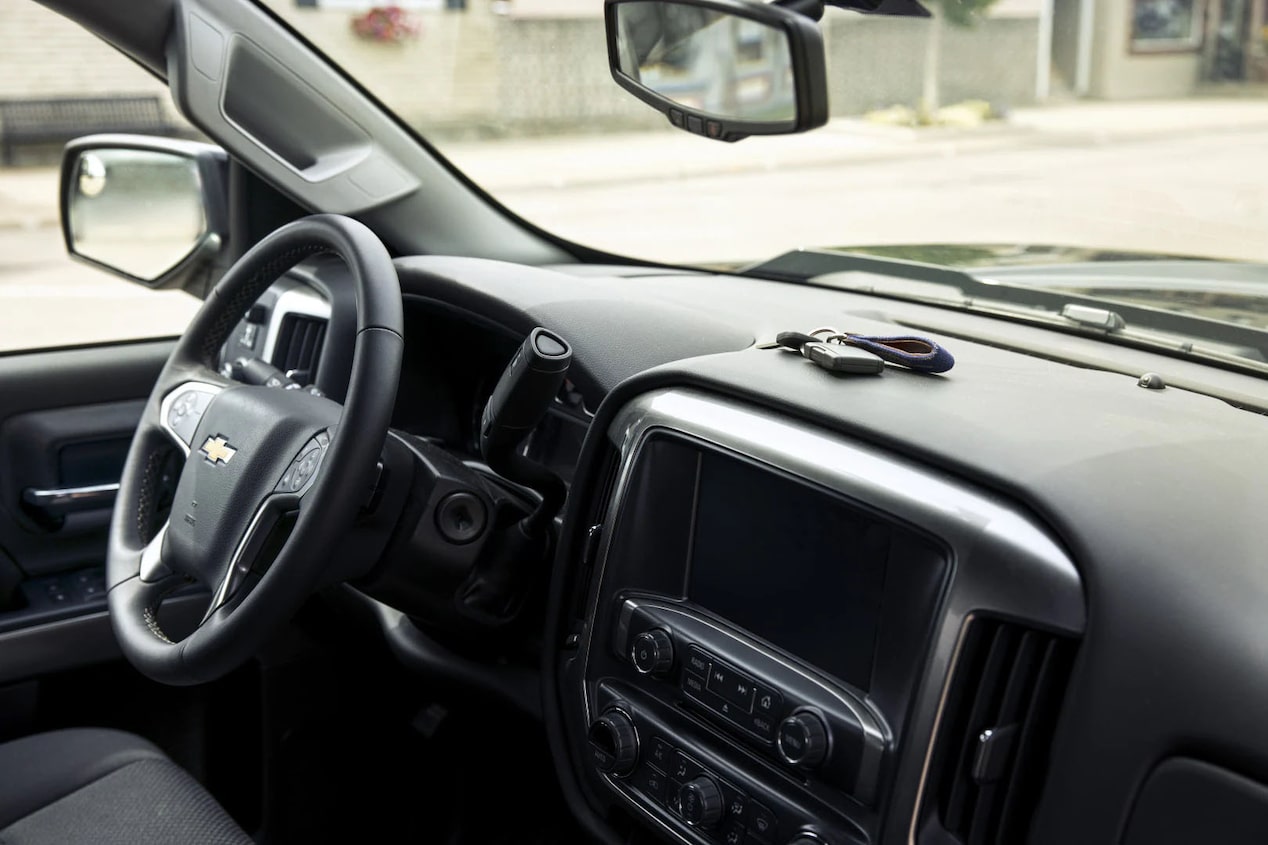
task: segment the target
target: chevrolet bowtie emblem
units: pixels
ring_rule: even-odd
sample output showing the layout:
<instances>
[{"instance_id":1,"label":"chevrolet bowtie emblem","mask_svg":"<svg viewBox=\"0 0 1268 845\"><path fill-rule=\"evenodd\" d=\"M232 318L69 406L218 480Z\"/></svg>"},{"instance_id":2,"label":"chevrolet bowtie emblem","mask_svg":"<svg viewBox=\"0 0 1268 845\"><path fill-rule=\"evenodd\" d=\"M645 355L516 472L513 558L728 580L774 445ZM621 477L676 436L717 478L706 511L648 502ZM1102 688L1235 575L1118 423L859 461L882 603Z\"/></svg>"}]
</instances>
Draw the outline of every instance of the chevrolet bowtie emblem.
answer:
<instances>
[{"instance_id":1,"label":"chevrolet bowtie emblem","mask_svg":"<svg viewBox=\"0 0 1268 845\"><path fill-rule=\"evenodd\" d=\"M205 456L207 461L213 464L227 464L238 450L229 446L226 438L222 435L209 436L198 451Z\"/></svg>"}]
</instances>

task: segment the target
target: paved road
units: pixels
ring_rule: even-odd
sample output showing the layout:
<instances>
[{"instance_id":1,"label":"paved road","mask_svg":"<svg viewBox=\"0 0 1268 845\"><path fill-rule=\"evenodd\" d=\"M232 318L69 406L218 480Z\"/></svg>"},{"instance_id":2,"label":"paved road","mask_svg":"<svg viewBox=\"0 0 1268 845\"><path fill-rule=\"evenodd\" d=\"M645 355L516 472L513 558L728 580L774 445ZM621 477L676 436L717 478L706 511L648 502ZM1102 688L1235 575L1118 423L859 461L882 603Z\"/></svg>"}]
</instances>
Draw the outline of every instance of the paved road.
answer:
<instances>
[{"instance_id":1,"label":"paved road","mask_svg":"<svg viewBox=\"0 0 1268 845\"><path fill-rule=\"evenodd\" d=\"M1213 134L1190 131L1148 139L1099 142L1092 136L1041 135L1005 144L970 147L930 144L914 155L833 162L821 156L806 164L784 154L741 171L689 176L666 164L672 179L648 179L646 164L633 180L525 180L523 169L485 166L486 183L513 209L567 237L619 252L680 262L760 260L799 245L866 244L905 242L1032 242L1168 251L1268 261L1268 169L1264 167L1268 128L1226 128ZM58 230L46 223L32 228L0 229L0 349L176 331L192 311L193 301L179 293L155 294L70 262L63 254Z\"/></svg>"}]
</instances>

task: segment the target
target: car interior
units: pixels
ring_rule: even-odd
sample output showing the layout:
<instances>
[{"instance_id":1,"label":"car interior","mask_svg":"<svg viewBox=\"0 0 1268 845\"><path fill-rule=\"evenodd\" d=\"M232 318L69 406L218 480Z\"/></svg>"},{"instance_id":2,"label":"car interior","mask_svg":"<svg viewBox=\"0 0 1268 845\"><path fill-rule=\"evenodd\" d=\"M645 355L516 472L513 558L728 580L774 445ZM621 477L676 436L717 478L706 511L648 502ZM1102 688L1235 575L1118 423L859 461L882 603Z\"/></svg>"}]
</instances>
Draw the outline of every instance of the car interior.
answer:
<instances>
[{"instance_id":1,"label":"car interior","mask_svg":"<svg viewBox=\"0 0 1268 845\"><path fill-rule=\"evenodd\" d=\"M61 172L62 227L72 256L152 288L185 288L203 301L181 337L0 354L0 843L578 842L743 845L1262 843L1268 836L1268 569L1268 390L1263 332L1229 325L1206 358L1127 332L1110 348L1112 321L1181 320L1155 309L991 283L914 262L801 249L746 269L708 270L628 259L559 239L502 206L266 7L247 0L42 0L166 82L176 107L208 140L96 134L67 144ZM625 41L661 0L606 0L615 81L687 132L723 140L810 130L827 120L813 10L739 0L675 0L665 5L787 29L795 97L786 115L746 114L714 123L638 80L649 49ZM110 237L124 225L128 170L190 184L202 229L197 241L142 272ZM879 13L920 14L906 2Z\"/></svg>"}]
</instances>

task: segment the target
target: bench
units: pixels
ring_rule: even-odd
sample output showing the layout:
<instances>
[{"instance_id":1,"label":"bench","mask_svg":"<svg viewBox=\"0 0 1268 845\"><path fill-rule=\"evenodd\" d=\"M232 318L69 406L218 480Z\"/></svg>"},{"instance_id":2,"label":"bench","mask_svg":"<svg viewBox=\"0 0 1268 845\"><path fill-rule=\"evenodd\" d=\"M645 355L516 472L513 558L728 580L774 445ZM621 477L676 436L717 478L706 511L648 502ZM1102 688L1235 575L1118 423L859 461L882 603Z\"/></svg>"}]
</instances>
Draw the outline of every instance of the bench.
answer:
<instances>
[{"instance_id":1,"label":"bench","mask_svg":"<svg viewBox=\"0 0 1268 845\"><path fill-rule=\"evenodd\" d=\"M167 116L159 96L155 95L132 96L73 97L32 99L0 99L0 143L4 165L12 164L15 147L20 144L63 143L84 135L107 132L175 135L180 130Z\"/></svg>"}]
</instances>

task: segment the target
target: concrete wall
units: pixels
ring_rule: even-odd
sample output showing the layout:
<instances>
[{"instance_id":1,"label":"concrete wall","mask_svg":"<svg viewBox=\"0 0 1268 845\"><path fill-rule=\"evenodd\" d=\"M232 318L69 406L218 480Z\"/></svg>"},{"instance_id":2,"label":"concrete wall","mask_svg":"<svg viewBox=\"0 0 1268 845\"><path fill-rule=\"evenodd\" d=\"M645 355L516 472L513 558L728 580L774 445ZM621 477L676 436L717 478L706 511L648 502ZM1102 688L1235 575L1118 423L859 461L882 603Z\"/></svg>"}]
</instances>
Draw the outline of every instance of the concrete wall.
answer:
<instances>
[{"instance_id":1,"label":"concrete wall","mask_svg":"<svg viewBox=\"0 0 1268 845\"><path fill-rule=\"evenodd\" d=\"M665 119L617 88L608 71L602 18L592 13L598 2L585 0L590 14L547 18L511 3L511 15L493 14L490 0L470 0L467 10L418 9L414 13L422 28L417 38L401 43L377 43L357 37L351 27L352 9L297 6L294 0L265 0L267 4L338 62L412 125L438 134L491 136L528 132L665 126ZM136 65L69 21L32 2L0 0L0 97L142 93L165 93L164 86ZM844 115L898 103L915 104L920 94L921 64L928 23L917 20L866 17L830 10L824 21L833 114ZM1033 100L1037 27L1034 17L995 17L970 30L946 27L942 62L943 102L972 97L1012 106Z\"/></svg>"},{"instance_id":2,"label":"concrete wall","mask_svg":"<svg viewBox=\"0 0 1268 845\"><path fill-rule=\"evenodd\" d=\"M846 115L896 104L916 105L921 95L924 51L930 22L918 19L830 15L825 35L828 55L831 111L835 115ZM966 99L983 99L1005 108L1034 102L1038 44L1038 22L1033 17L992 17L969 29L944 25L940 66L941 100L944 104Z\"/></svg>"},{"instance_id":3,"label":"concrete wall","mask_svg":"<svg viewBox=\"0 0 1268 845\"><path fill-rule=\"evenodd\" d=\"M1180 97L1192 94L1198 86L1201 68L1201 51L1166 53L1130 53L1131 6L1129 2L1110 0L1096 3L1090 95L1098 98L1119 100L1158 97Z\"/></svg>"},{"instance_id":4,"label":"concrete wall","mask_svg":"<svg viewBox=\"0 0 1268 845\"><path fill-rule=\"evenodd\" d=\"M36 3L22 0L0 0L0 98L10 98L142 94L160 94L173 118L178 119L165 86L137 64L76 24Z\"/></svg>"},{"instance_id":5,"label":"concrete wall","mask_svg":"<svg viewBox=\"0 0 1268 845\"><path fill-rule=\"evenodd\" d=\"M609 69L603 20L591 18L556 19L508 18L499 18L496 29L499 76L497 111L493 119L505 128L520 131L548 131L553 128L584 129L659 127L668 125L664 117L621 90L612 79Z\"/></svg>"}]
</instances>

